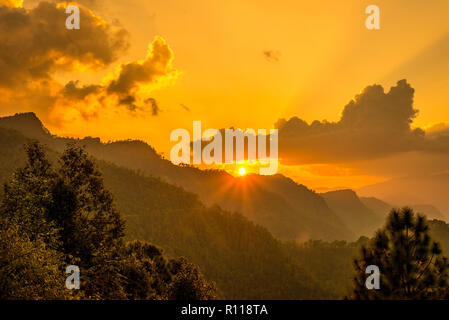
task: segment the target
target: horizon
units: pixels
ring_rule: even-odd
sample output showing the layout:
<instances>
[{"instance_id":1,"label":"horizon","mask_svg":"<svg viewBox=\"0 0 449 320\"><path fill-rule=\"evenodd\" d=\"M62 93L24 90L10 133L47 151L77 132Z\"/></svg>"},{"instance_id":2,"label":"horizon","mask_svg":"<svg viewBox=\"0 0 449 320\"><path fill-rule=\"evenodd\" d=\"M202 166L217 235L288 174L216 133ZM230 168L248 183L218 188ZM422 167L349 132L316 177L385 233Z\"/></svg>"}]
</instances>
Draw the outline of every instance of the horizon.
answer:
<instances>
[{"instance_id":1,"label":"horizon","mask_svg":"<svg viewBox=\"0 0 449 320\"><path fill-rule=\"evenodd\" d=\"M125 142L143 142L149 147L155 150L156 154L163 159L170 161L171 160L165 158L165 154L157 150L150 142L138 139L120 139L114 140L110 139L106 140L95 136L76 136L68 134L66 135L57 135L47 128L44 122L32 111L27 112L22 112L9 115L1 115L0 120L4 118L17 118L21 116L31 115L35 116L37 120L41 122L43 129L49 132L52 137L68 139L85 140L99 140L100 143L104 145ZM235 177L250 175L260 175L259 173L252 171L247 171L243 174L239 174L235 167L238 169L244 168L245 170L252 165L246 162L243 164L234 164L229 166L232 168L223 168L224 165L207 165L199 164L201 165L190 164L190 166L203 170L214 169L226 172L232 176ZM319 188L310 187L302 182L296 180L280 172L278 172L273 175L282 175L293 180L298 184L304 185L308 188L318 193L322 193L334 191L340 191L349 190L358 191L351 188L343 186L334 188L325 187Z\"/></svg>"},{"instance_id":2,"label":"horizon","mask_svg":"<svg viewBox=\"0 0 449 320\"><path fill-rule=\"evenodd\" d=\"M166 318L279 318L292 318L307 305L317 310L337 310L340 306L334 301L326 308L328 300L449 300L449 34L449 0L379 0L374 3L369 0L287 0L275 2L267 0L151 0L0 0L0 303L6 300L73 300L98 307L135 306L118 300L135 301L147 312L162 311ZM419 308L400 304L401 311ZM357 306L345 301L345 307Z\"/></svg>"},{"instance_id":3,"label":"horizon","mask_svg":"<svg viewBox=\"0 0 449 320\"><path fill-rule=\"evenodd\" d=\"M188 4L133 0L130 6L116 1L80 0L81 19L86 27L68 31L76 37L68 42L63 32L55 34L36 60L15 61L9 81L0 82L0 115L29 111L34 111L53 133L63 136L82 137L87 136L100 137L103 141L133 139L145 141L166 156L171 151L170 132L179 127L190 131L192 121L201 120L207 128L274 128L289 127L289 135L280 133L280 172L315 189L359 188L413 174L417 166L429 175L447 170L447 143L437 145L431 141L423 142L412 137L424 133L431 138L445 137L449 126L448 95L443 88L449 86L446 75L449 70L447 38L449 25L443 14L449 10L447 1L436 0L431 7L419 1L378 1L382 16L379 31L365 28L365 2L353 0L343 6L324 0L315 3L289 1L280 6L264 1L255 6L245 2L220 4L195 1ZM59 20L63 24L67 14L52 1L35 0L11 1L1 0L7 4L2 14L21 10L21 14L43 15L50 19L36 33L54 29ZM363 132L352 141L332 128L345 127L349 133L353 126L369 126L368 134ZM24 45L26 29L9 39L14 47ZM395 126L401 127L398 138L389 146L381 141L397 133L386 129ZM27 43L28 52L38 51L39 43ZM95 44L80 39L94 36L101 40ZM358 106L351 116L343 117L354 103ZM395 101L388 94L391 88L399 92ZM404 78L413 91L398 82ZM325 137L314 136L315 130L321 130ZM81 45L73 52L72 45L78 41ZM394 105L401 100L408 101L399 107ZM258 169L246 165L248 173ZM382 99L382 106L378 108L376 99ZM332 141L342 141L341 146L335 146ZM234 174L235 168L225 169ZM379 133L381 138L370 137ZM32 70L42 70L34 75Z\"/></svg>"}]
</instances>

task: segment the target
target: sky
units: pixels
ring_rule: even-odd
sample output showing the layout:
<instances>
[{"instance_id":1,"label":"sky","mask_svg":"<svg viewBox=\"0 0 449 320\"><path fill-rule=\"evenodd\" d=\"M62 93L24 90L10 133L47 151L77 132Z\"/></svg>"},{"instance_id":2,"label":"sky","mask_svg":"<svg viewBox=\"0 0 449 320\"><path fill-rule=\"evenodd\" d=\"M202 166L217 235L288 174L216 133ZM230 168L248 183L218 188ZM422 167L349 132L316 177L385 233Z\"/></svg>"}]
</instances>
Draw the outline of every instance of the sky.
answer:
<instances>
[{"instance_id":1,"label":"sky","mask_svg":"<svg viewBox=\"0 0 449 320\"><path fill-rule=\"evenodd\" d=\"M65 136L94 136L106 141L124 139L142 139L167 156L173 144L169 139L171 131L177 128L191 129L193 120L201 120L204 128L280 129L280 172L314 189L356 188L398 176L415 174L417 170L431 173L447 170L446 142L437 137L445 136L449 119L449 76L449 19L449 2L444 0L423 1L415 0L276 1L144 0L78 0L81 10L81 30L65 30L65 4L47 0L0 0L0 36L0 115L9 115L16 112L35 111L52 133ZM367 30L365 8L373 3L380 7L380 30Z\"/></svg>"}]
</instances>

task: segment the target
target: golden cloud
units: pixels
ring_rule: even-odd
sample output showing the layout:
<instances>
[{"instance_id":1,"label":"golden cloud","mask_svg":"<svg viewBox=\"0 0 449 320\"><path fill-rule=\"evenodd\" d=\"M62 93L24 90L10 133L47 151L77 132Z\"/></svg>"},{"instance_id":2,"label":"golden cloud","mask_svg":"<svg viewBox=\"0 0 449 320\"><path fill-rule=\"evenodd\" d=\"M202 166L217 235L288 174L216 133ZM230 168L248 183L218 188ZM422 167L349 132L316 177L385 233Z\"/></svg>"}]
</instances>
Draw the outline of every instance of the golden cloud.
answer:
<instances>
[{"instance_id":1,"label":"golden cloud","mask_svg":"<svg viewBox=\"0 0 449 320\"><path fill-rule=\"evenodd\" d=\"M71 120L80 119L88 120L99 115L107 108L119 110L118 106L122 106L131 111L147 111L156 116L160 110L156 101L150 96L153 90L172 83L178 77L178 72L172 65L174 54L163 38L157 37L150 43L146 57L138 61L122 63L112 72L106 76L100 84L83 85L75 79L63 85L54 78L55 73L90 70L95 71L101 70L115 62L128 47L128 32L123 28L109 24L86 7L80 6L82 26L80 30L67 30L65 26L67 1L61 3L41 1L32 9L20 8L22 1L0 0L0 4L8 4L0 7L0 89L1 93L0 102L4 110L25 111L37 111L41 117L55 126Z\"/></svg>"},{"instance_id":2,"label":"golden cloud","mask_svg":"<svg viewBox=\"0 0 449 320\"><path fill-rule=\"evenodd\" d=\"M59 6L53 3L41 2L34 9L28 10L22 8L0 7L0 86L7 87L22 86L31 81L50 79L55 71L72 71L82 67L95 70L102 68L110 64L118 58L119 53L123 52L128 46L127 33L124 29L110 26L102 21L87 9L81 8L82 29L74 31L65 29L65 22L67 15L63 6Z\"/></svg>"},{"instance_id":3,"label":"golden cloud","mask_svg":"<svg viewBox=\"0 0 449 320\"><path fill-rule=\"evenodd\" d=\"M10 7L14 7L19 8L17 7L22 7L23 1L24 0L0 0L0 6L2 5Z\"/></svg>"},{"instance_id":4,"label":"golden cloud","mask_svg":"<svg viewBox=\"0 0 449 320\"><path fill-rule=\"evenodd\" d=\"M68 106L75 102L79 109L85 109L81 105L91 105L100 102L101 107L125 106L130 111L148 111L153 115L157 115L160 111L159 107L156 100L150 96L154 90L170 84L174 82L178 76L179 72L172 65L174 54L167 44L165 40L160 37L156 36L152 42L148 45L148 52L145 59L133 62L123 63L117 67L116 71L109 74L104 78L101 85L88 85L82 86L77 82L72 81L66 84L65 88L61 91L63 99L68 102Z\"/></svg>"},{"instance_id":5,"label":"golden cloud","mask_svg":"<svg viewBox=\"0 0 449 320\"><path fill-rule=\"evenodd\" d=\"M335 163L373 159L408 151L429 150L430 142L421 128L412 128L411 124L418 112L413 106L414 90L405 80L401 80L386 93L381 85L368 86L344 107L340 121L334 122L321 121L315 120L310 124L295 116L289 120L281 119L274 125L279 129L279 154L284 164Z\"/></svg>"}]
</instances>

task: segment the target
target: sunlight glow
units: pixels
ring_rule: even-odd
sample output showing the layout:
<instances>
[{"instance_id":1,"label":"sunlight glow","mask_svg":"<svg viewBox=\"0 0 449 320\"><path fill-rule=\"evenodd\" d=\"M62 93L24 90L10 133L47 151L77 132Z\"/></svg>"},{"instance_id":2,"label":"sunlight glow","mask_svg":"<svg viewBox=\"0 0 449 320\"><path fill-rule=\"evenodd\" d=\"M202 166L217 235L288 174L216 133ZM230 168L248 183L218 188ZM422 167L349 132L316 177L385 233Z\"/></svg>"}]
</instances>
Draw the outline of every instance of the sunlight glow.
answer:
<instances>
[{"instance_id":1,"label":"sunlight glow","mask_svg":"<svg viewBox=\"0 0 449 320\"><path fill-rule=\"evenodd\" d=\"M246 169L242 167L242 169L241 167L238 171L239 175L244 176L246 173Z\"/></svg>"}]
</instances>

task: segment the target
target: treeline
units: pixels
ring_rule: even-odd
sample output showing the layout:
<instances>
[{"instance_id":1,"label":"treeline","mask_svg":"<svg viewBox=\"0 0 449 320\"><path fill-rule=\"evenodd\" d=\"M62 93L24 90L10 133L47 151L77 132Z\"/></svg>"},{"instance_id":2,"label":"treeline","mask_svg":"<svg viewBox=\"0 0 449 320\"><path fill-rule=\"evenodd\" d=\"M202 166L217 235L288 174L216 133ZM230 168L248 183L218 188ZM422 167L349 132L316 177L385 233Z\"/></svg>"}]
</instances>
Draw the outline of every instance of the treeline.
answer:
<instances>
[{"instance_id":1,"label":"treeline","mask_svg":"<svg viewBox=\"0 0 449 320\"><path fill-rule=\"evenodd\" d=\"M154 243L164 248L166 255L172 258L183 256L199 266L207 279L216 283L218 297L233 299L300 299L339 298L337 294L322 286L317 279L290 257L283 243L276 239L265 229L256 225L238 213L231 213L216 207L207 208L199 201L197 196L178 187L168 184L160 179L141 175L129 169L123 168L101 161L97 161L98 168L103 175L106 188L113 194L116 206L127 223L125 232L127 241L138 240ZM14 132L14 144L5 143L4 153L0 154L0 169L11 168L15 165L8 163L11 159L18 159L16 166L23 163L24 156L21 146L28 140L18 133ZM55 163L59 156L55 151L47 150L50 161ZM6 177L11 173L1 173Z\"/></svg>"},{"instance_id":2,"label":"treeline","mask_svg":"<svg viewBox=\"0 0 449 320\"><path fill-rule=\"evenodd\" d=\"M0 177L8 182L1 198L2 204L0 242L0 284L2 292L9 292L9 297L37 298L41 297L86 298L172 299L193 297L197 299L215 297L233 299L339 299L348 295L353 288L353 259L369 239L363 238L354 243L313 241L302 244L281 242L272 236L266 229L256 225L238 213L231 213L216 206L207 208L199 200L197 196L162 180L102 161L93 162L82 149L71 146L62 154L36 147L35 152L46 164L32 170L40 161L31 163L30 152L26 155L23 151L23 145L28 140L18 133L0 128ZM69 264L78 264L82 269L82 291L65 290L65 267ZM441 221L429 221L432 236L443 244L443 249L449 248L449 226ZM27 223L31 215L47 217L41 227ZM31 179L37 172L47 172L43 178ZM95 218L99 208L105 213ZM106 236L108 245L99 241ZM13 168L22 167L11 176ZM164 253L152 243L164 248ZM42 292L44 282L48 292ZM23 291L24 282L30 287ZM79 253L76 248L86 248ZM211 284L216 283L216 292ZM26 217L19 220L13 217Z\"/></svg>"},{"instance_id":3,"label":"treeline","mask_svg":"<svg viewBox=\"0 0 449 320\"><path fill-rule=\"evenodd\" d=\"M127 238L132 239L140 239L161 245L170 256L185 256L200 266L206 277L216 282L219 292L219 297L231 299L294 299L327 298L332 296L300 266L291 259L282 242L276 239L264 228L256 225L240 214L224 211L219 206L206 207L199 201L197 196L178 187L166 183L158 178L146 177L127 169L100 162L100 167L105 176L105 183L112 191L117 201L118 207L124 214L128 223Z\"/></svg>"},{"instance_id":4,"label":"treeline","mask_svg":"<svg viewBox=\"0 0 449 320\"><path fill-rule=\"evenodd\" d=\"M124 238L125 222L116 208L111 193L104 188L101 174L83 149L70 145L61 156L57 167L53 166L47 158L41 145L32 142L26 146L26 163L24 167L17 169L5 185L0 204L0 299L210 299L215 297L215 286L204 279L196 266L183 258L167 259L159 248L151 244L139 241L125 242ZM81 273L81 290L67 290L65 268L69 265L79 266Z\"/></svg>"}]
</instances>

